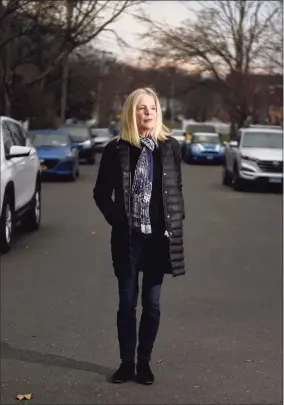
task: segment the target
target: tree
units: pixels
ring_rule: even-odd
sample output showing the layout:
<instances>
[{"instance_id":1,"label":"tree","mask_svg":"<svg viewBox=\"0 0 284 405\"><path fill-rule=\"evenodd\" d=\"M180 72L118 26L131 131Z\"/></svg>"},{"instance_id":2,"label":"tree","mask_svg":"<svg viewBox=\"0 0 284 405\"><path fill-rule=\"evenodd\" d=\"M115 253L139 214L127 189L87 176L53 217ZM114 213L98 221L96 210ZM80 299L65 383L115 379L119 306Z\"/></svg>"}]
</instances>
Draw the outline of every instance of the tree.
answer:
<instances>
[{"instance_id":1,"label":"tree","mask_svg":"<svg viewBox=\"0 0 284 405\"><path fill-rule=\"evenodd\" d=\"M263 0L217 0L213 1L199 1L200 11L191 11L189 2L183 2L189 11L195 15L195 20L186 20L179 28L170 28L161 23L157 23L145 14L136 18L145 23L149 28L145 36L156 43L153 51L154 55L167 60L186 63L197 70L202 74L209 75L218 81L232 121L242 125L249 114L249 107L246 91L251 73L258 69L264 70L268 67L263 52L267 48L267 43L273 24L279 17L281 2L272 0L268 2Z\"/></svg>"},{"instance_id":2,"label":"tree","mask_svg":"<svg viewBox=\"0 0 284 405\"><path fill-rule=\"evenodd\" d=\"M263 58L269 70L273 73L282 73L283 69L283 0L278 0L279 6L279 11L275 17L270 22L268 26L268 31L267 40L264 48L263 49ZM272 6L268 2L267 7Z\"/></svg>"},{"instance_id":3,"label":"tree","mask_svg":"<svg viewBox=\"0 0 284 405\"><path fill-rule=\"evenodd\" d=\"M13 88L13 75L17 66L25 63L20 56L23 42L27 45L25 49L37 49L33 61L40 69L40 73L25 84L31 86L38 84L43 88L46 79L58 65L62 67L63 97L62 106L66 95L66 87L68 72L68 56L95 40L103 32L110 32L122 43L121 39L111 27L129 8L137 6L143 2L142 0L125 0L121 1L103 0L94 1L72 0L53 1L49 0L42 1L22 0L0 0L0 19L3 23L0 28L1 39L0 44L1 61L0 70L0 85L4 90L5 97L1 109L9 113ZM40 46L41 42L49 43L48 47ZM37 65L39 61L41 66Z\"/></svg>"},{"instance_id":4,"label":"tree","mask_svg":"<svg viewBox=\"0 0 284 405\"><path fill-rule=\"evenodd\" d=\"M131 7L135 7L144 2L143 0L128 0L120 1L108 0L96 1L74 0L64 0L57 4L57 9L56 13L58 21L58 25L61 26L63 34L59 46L57 57L50 62L41 75L32 81L31 83L41 80L49 74L56 65L75 50L88 44L99 36L103 32L111 32L121 44L124 43L117 33L110 26L115 22Z\"/></svg>"}]
</instances>

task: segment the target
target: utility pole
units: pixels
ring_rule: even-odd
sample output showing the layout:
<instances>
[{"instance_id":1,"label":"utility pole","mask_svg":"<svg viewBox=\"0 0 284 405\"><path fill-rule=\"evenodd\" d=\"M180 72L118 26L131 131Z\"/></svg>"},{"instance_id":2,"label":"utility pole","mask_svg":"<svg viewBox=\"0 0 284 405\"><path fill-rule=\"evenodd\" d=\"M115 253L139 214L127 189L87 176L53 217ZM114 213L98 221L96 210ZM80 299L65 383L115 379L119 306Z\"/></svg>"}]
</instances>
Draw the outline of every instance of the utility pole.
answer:
<instances>
[{"instance_id":1,"label":"utility pole","mask_svg":"<svg viewBox=\"0 0 284 405\"><path fill-rule=\"evenodd\" d=\"M174 102L175 88L174 81L172 81L171 86L171 103L170 107L171 117L171 126L173 129L174 121Z\"/></svg>"},{"instance_id":2,"label":"utility pole","mask_svg":"<svg viewBox=\"0 0 284 405\"><path fill-rule=\"evenodd\" d=\"M67 49L66 50L66 54L63 60L62 83L61 94L60 117L60 123L64 125L66 118L67 92L68 94L68 64L69 54L68 49ZM65 34L66 38L65 46L67 48L68 44L68 39L71 27L74 6L74 2L69 0L66 0L66 13L67 17L66 32Z\"/></svg>"},{"instance_id":3,"label":"utility pole","mask_svg":"<svg viewBox=\"0 0 284 405\"><path fill-rule=\"evenodd\" d=\"M100 61L99 72L97 88L96 97L96 104L95 111L94 115L96 120L96 124L97 126L100 120L100 106L101 94L102 90L103 78L106 72L107 56L108 55L112 55L112 53L104 50L103 52L102 50L102 55Z\"/></svg>"}]
</instances>

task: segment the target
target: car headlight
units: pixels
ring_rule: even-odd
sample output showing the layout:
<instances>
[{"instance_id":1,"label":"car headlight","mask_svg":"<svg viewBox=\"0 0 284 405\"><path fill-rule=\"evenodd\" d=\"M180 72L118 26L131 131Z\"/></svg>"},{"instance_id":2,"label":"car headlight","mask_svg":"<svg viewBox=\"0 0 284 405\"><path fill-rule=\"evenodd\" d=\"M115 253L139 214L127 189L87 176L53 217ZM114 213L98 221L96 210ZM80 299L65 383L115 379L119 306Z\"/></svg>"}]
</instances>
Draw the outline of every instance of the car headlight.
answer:
<instances>
[{"instance_id":1,"label":"car headlight","mask_svg":"<svg viewBox=\"0 0 284 405\"><path fill-rule=\"evenodd\" d=\"M243 154L241 154L241 159L253 162L256 162L254 163L258 162L258 159L256 158L254 158L250 156Z\"/></svg>"},{"instance_id":2,"label":"car headlight","mask_svg":"<svg viewBox=\"0 0 284 405\"><path fill-rule=\"evenodd\" d=\"M68 154L60 159L62 161L71 159L75 156L71 153Z\"/></svg>"},{"instance_id":3,"label":"car headlight","mask_svg":"<svg viewBox=\"0 0 284 405\"><path fill-rule=\"evenodd\" d=\"M195 152L199 152L200 150L199 146L197 145L193 145L192 147L192 151Z\"/></svg>"},{"instance_id":4,"label":"car headlight","mask_svg":"<svg viewBox=\"0 0 284 405\"><path fill-rule=\"evenodd\" d=\"M87 140L82 143L83 148L86 148L91 146L91 140Z\"/></svg>"}]
</instances>

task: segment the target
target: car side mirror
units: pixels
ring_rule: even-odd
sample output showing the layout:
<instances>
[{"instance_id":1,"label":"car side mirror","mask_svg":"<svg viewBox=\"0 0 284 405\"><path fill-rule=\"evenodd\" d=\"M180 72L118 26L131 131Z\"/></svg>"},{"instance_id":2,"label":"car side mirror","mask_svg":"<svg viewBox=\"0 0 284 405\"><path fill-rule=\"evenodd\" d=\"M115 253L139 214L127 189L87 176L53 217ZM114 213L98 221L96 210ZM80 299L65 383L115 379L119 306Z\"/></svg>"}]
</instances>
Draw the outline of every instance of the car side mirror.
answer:
<instances>
[{"instance_id":1,"label":"car side mirror","mask_svg":"<svg viewBox=\"0 0 284 405\"><path fill-rule=\"evenodd\" d=\"M8 154L6 154L6 159L11 160L9 159L16 158L25 157L29 156L31 151L30 147L26 146L12 145Z\"/></svg>"}]
</instances>

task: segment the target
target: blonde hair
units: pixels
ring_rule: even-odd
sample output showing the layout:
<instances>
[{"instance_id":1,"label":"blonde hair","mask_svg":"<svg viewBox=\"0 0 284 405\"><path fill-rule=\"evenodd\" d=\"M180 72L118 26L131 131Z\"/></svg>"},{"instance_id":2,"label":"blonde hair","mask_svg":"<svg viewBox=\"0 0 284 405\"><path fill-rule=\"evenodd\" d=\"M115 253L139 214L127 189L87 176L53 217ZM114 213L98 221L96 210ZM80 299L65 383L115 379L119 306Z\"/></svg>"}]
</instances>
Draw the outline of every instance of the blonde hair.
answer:
<instances>
[{"instance_id":1,"label":"blonde hair","mask_svg":"<svg viewBox=\"0 0 284 405\"><path fill-rule=\"evenodd\" d=\"M149 88L141 88L132 92L127 98L123 106L121 117L121 129L119 138L124 140L137 147L141 147L136 118L136 108L142 95L146 94L152 96L155 102L157 113L156 123L153 129L152 136L158 141L164 142L168 138L170 134L170 130L163 124L162 119L162 113L160 103L157 95L153 89Z\"/></svg>"}]
</instances>

